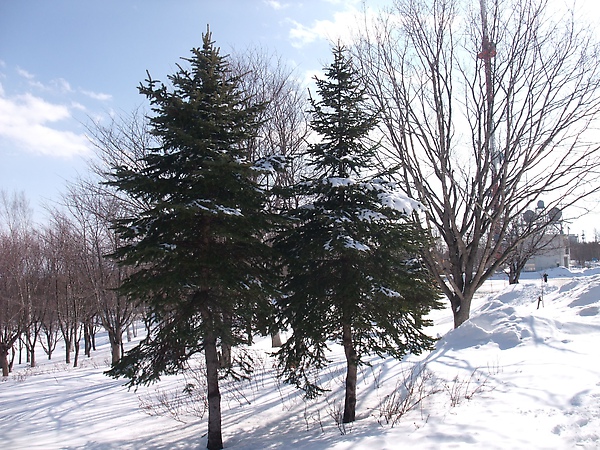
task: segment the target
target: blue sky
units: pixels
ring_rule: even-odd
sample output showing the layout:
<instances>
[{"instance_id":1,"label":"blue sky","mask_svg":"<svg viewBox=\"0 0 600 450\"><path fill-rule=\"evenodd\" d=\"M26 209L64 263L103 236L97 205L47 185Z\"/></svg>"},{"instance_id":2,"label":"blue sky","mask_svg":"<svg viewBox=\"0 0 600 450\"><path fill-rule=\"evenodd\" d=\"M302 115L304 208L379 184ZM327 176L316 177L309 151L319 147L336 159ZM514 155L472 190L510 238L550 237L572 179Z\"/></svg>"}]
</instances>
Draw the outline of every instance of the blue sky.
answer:
<instances>
[{"instance_id":1,"label":"blue sky","mask_svg":"<svg viewBox=\"0 0 600 450\"><path fill-rule=\"evenodd\" d=\"M201 36L209 23L215 40L224 53L258 47L279 53L301 79L307 80L330 61L329 42L349 32L362 5L360 0L6 0L0 0L0 190L25 192L38 218L43 217L42 203L57 201L67 182L86 170L84 160L91 156L84 125L94 119L107 118L112 114L126 114L146 102L136 88L146 77L147 69L155 79L166 80L167 75L173 73L180 57L188 57L190 48L201 46ZM578 5L592 23L600 24L600 4L595 0L577 0ZM598 222L581 220L572 225L571 232L579 234L583 228L590 238ZM366 0L368 6L388 4L393 0ZM572 0L550 0L563 4L570 4Z\"/></svg>"},{"instance_id":2,"label":"blue sky","mask_svg":"<svg viewBox=\"0 0 600 450\"><path fill-rule=\"evenodd\" d=\"M307 79L329 62L329 38L336 38L337 30L346 31L362 4L358 1L308 0L303 2L254 0L105 0L91 1L69 0L1 0L0 8L0 189L10 192L24 191L39 217L42 203L58 199L66 181L85 171L84 159L90 156L90 146L85 136L85 124L94 119L116 113L127 113L146 102L136 88L146 77L147 69L155 79L166 80L167 75L173 73L180 57L187 57L191 48L201 46L201 36L209 23L215 40L224 53L249 47L259 47L283 55L290 67L295 67L298 77Z\"/></svg>"}]
</instances>

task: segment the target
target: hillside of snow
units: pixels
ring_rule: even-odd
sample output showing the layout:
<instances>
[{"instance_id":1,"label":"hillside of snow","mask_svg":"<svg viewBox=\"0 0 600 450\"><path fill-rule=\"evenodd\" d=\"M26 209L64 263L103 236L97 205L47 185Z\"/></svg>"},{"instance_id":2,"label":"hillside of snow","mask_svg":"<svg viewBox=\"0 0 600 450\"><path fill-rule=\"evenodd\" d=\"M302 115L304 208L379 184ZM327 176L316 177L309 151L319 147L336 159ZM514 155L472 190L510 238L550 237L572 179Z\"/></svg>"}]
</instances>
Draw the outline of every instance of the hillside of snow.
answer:
<instances>
[{"instance_id":1,"label":"hillside of snow","mask_svg":"<svg viewBox=\"0 0 600 450\"><path fill-rule=\"evenodd\" d=\"M470 320L454 331L449 310L436 311L433 316L435 325L430 332L441 337L432 353L408 356L402 362L372 358L372 366L360 368L356 422L346 427L338 422L343 403L344 359L342 348L332 345L332 364L318 376L329 392L317 400L306 401L299 392L274 378L268 338L248 349L257 361L252 379L239 383L222 383L224 447L237 450L272 449L463 449L598 449L600 443L600 270L573 271L554 269L545 284L539 273L525 274L519 285L510 286L504 279L491 280L482 289L474 303ZM165 377L160 383L133 391L123 387L123 380L115 380L102 375L109 365L110 351L106 337L100 333L98 350L77 369L38 356L39 367L16 366L11 376L0 382L0 449L178 449L205 448L206 425L201 374ZM57 361L63 356L58 348L54 357Z\"/></svg>"}]
</instances>

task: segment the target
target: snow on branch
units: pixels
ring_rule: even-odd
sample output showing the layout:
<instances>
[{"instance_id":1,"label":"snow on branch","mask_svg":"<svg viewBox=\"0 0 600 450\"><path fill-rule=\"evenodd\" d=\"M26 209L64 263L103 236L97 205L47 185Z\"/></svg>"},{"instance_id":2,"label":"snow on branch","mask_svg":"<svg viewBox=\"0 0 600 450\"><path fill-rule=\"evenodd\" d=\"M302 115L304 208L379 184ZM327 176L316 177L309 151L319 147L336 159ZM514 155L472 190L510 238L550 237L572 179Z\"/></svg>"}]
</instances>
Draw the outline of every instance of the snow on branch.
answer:
<instances>
[{"instance_id":1,"label":"snow on branch","mask_svg":"<svg viewBox=\"0 0 600 450\"><path fill-rule=\"evenodd\" d=\"M205 199L203 200L196 200L191 203L190 206L198 208L216 215L216 214L221 213L228 215L237 216L244 216L239 208L234 208L226 207L222 205L215 204L210 200Z\"/></svg>"},{"instance_id":2,"label":"snow on branch","mask_svg":"<svg viewBox=\"0 0 600 450\"><path fill-rule=\"evenodd\" d=\"M257 171L262 172L273 174L282 171L289 162L289 158L284 155L277 154L275 155L270 155L259 159L255 161L252 168Z\"/></svg>"},{"instance_id":3,"label":"snow on branch","mask_svg":"<svg viewBox=\"0 0 600 450\"><path fill-rule=\"evenodd\" d=\"M415 200L410 198L407 196L398 192L381 192L378 196L379 200L383 206L403 213L408 215L415 211L423 210L422 204Z\"/></svg>"},{"instance_id":4,"label":"snow on branch","mask_svg":"<svg viewBox=\"0 0 600 450\"><path fill-rule=\"evenodd\" d=\"M321 181L325 184L331 185L333 187L341 187L350 186L356 184L356 180L352 178L348 177L328 177L330 178L325 178Z\"/></svg>"}]
</instances>

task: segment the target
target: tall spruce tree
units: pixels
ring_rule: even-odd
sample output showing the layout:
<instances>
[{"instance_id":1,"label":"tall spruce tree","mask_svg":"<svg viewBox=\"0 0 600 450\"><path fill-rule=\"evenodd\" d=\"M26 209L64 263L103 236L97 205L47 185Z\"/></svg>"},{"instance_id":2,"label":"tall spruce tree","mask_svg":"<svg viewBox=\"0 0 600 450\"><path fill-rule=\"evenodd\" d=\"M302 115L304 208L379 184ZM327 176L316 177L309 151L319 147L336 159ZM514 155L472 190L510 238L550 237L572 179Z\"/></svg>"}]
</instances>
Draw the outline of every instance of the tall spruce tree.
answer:
<instances>
[{"instance_id":1,"label":"tall spruce tree","mask_svg":"<svg viewBox=\"0 0 600 450\"><path fill-rule=\"evenodd\" d=\"M284 256L285 271L284 296L279 303L282 325L290 329L290 337L278 353L281 373L285 380L304 389L309 397L316 395L322 390L314 380L315 371L327 365L328 344L341 341L345 351L347 368L343 423L355 421L357 369L367 355L393 356L399 358L409 352L417 354L432 347L434 340L423 333L422 328L430 323L423 317L433 308L438 308L439 293L426 270L422 268L417 256L421 245L427 245L426 238L409 220L416 203L398 193L393 183L385 181L382 174L373 175L377 147L367 143L367 136L376 124L376 117L366 112L365 105L366 100L360 77L343 47L339 45L333 49L333 63L325 69L326 79L316 79L319 100L311 99L312 128L321 138L319 143L311 145L305 156L314 169L315 176L294 186L292 193L307 198L307 203L286 213L292 225L277 238L275 245Z\"/></svg>"},{"instance_id":2,"label":"tall spruce tree","mask_svg":"<svg viewBox=\"0 0 600 450\"><path fill-rule=\"evenodd\" d=\"M247 146L260 124L257 120L261 105L246 101L244 92L240 91L240 79L230 74L227 58L221 55L207 30L201 48L193 49L191 58L183 58L189 69L178 64L176 73L169 76L170 87L149 77L139 89L149 100L152 106L151 126L160 143L143 159L143 169L115 167L111 183L126 194L142 200L149 206L135 216L119 221L115 227L124 243L113 256L123 264L137 269L122 285L121 290L135 301L145 302L150 323L149 334L108 372L111 376L128 378L131 386L152 383L162 375L181 372L192 355L203 351L206 363L208 391L208 449L222 449L219 370L225 367L232 370L232 364L221 364L219 350L247 342L249 331L265 331L273 317L268 266L269 249L262 238L268 231L270 221L264 210L267 195L256 182L259 165L248 161Z\"/></svg>"}]
</instances>

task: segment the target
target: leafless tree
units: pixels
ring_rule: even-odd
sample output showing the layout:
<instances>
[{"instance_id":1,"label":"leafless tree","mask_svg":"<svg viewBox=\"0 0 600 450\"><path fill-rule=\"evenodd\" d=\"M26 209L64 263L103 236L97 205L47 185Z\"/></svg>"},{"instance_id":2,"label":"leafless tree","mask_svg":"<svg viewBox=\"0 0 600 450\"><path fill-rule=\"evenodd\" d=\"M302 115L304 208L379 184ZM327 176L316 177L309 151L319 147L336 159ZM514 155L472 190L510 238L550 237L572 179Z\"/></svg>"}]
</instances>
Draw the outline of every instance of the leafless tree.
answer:
<instances>
[{"instance_id":1,"label":"leafless tree","mask_svg":"<svg viewBox=\"0 0 600 450\"><path fill-rule=\"evenodd\" d=\"M600 261L600 242L596 240L592 242L577 242L571 244L571 255L572 259L582 266L590 264L591 262L595 262Z\"/></svg>"},{"instance_id":2,"label":"leafless tree","mask_svg":"<svg viewBox=\"0 0 600 450\"><path fill-rule=\"evenodd\" d=\"M134 305L117 291L123 277L124 269L106 257L117 249L117 238L112 228L113 223L122 213L122 201L117 195L110 195L105 191L89 190L89 184L83 183L76 183L69 186L68 191L64 198L64 202L70 215L74 220L79 237L83 245L83 253L81 257L81 263L84 270L83 274L86 278L93 291L94 303L93 311L98 317L102 325L107 332L111 346L112 363L116 363L121 358L123 350L123 333L133 320ZM94 323L88 319L88 326Z\"/></svg>"},{"instance_id":3,"label":"leafless tree","mask_svg":"<svg viewBox=\"0 0 600 450\"><path fill-rule=\"evenodd\" d=\"M39 236L36 229L31 228L27 233L24 240L21 244L21 256L25 265L22 277L22 284L24 288L25 295L23 296L24 316L24 340L27 351L27 359L31 367L36 367L36 360L35 349L40 337L43 323L47 310L46 311L45 293L43 290L43 266L42 253Z\"/></svg>"},{"instance_id":4,"label":"leafless tree","mask_svg":"<svg viewBox=\"0 0 600 450\"><path fill-rule=\"evenodd\" d=\"M152 146L156 144L156 140L150 131L148 118L144 109L138 108L129 113L113 116L107 124L100 120L91 120L87 128L90 140L95 149L94 158L89 160L89 176L78 180L75 184L78 190L85 193L87 197L95 195L100 198L114 198L112 205L118 203L117 213L119 218L128 212L134 212L146 206L142 199L125 196L105 183L110 181L110 168L119 166L141 169L144 165L144 157ZM108 220L117 219L115 217Z\"/></svg>"},{"instance_id":5,"label":"leafless tree","mask_svg":"<svg viewBox=\"0 0 600 450\"><path fill-rule=\"evenodd\" d=\"M44 315L42 321L40 343L49 360L52 360L52 355L56 348L59 341L59 330L56 306L56 302L54 299L54 287L51 278L51 270L46 270L44 278L44 292L43 301ZM47 269L49 268L49 263L47 259L45 259L44 263Z\"/></svg>"},{"instance_id":6,"label":"leafless tree","mask_svg":"<svg viewBox=\"0 0 600 450\"><path fill-rule=\"evenodd\" d=\"M112 230L112 225L120 218L131 215L147 206L142 198L128 197L107 184L111 179L111 169L115 167L128 167L140 170L145 166L144 158L149 149L158 144L151 132L147 112L140 107L129 113L113 116L108 124L98 120L91 121L87 128L90 139L95 148L94 158L89 161L89 176L81 178L69 186L65 201L68 208L84 228L89 228L88 234L89 250L88 273L93 284L100 321L108 333L111 349L113 363L119 360L124 351L122 335L137 315L143 315L143 306L139 307L118 293L117 288L126 275L125 270L106 257L115 251L118 245L116 234Z\"/></svg>"},{"instance_id":7,"label":"leafless tree","mask_svg":"<svg viewBox=\"0 0 600 450\"><path fill-rule=\"evenodd\" d=\"M269 207L276 211L284 207L285 200L278 193L279 189L288 187L300 179L307 169L300 156L304 151L310 131L307 113L308 107L307 96L293 70L288 67L278 54L254 47L235 52L231 59L231 69L236 75L241 77L241 86L248 95L247 99L254 103L263 103L267 106L262 113L262 124L259 133L248 147L251 151L250 159L256 161L262 158L266 160L274 156L283 157L281 161L285 160L283 169L264 173L262 183L273 192ZM272 335L272 347L281 347L281 334L277 332ZM300 198L292 198L288 201L296 203L287 207L298 206Z\"/></svg>"},{"instance_id":8,"label":"leafless tree","mask_svg":"<svg viewBox=\"0 0 600 450\"><path fill-rule=\"evenodd\" d=\"M307 96L295 75L294 70L287 66L279 55L260 48L252 47L241 51L233 52L230 62L233 73L241 78L241 86L247 94L247 99L253 103L264 103L267 107L263 110L261 119L263 122L258 135L248 147L252 150L249 158L253 161L278 155L286 158L285 169L266 173L263 182L267 187L285 187L294 183L307 168L299 156L305 147L309 131L307 113ZM281 208L281 197L274 195L272 199L272 207Z\"/></svg>"},{"instance_id":9,"label":"leafless tree","mask_svg":"<svg viewBox=\"0 0 600 450\"><path fill-rule=\"evenodd\" d=\"M74 352L73 366L78 366L81 339L83 335L83 327L87 320L94 314L93 289L85 273L84 257L86 250L78 229L70 217L63 212L55 209L52 213L51 219L44 234L46 242L48 265L50 269L49 277L53 287L52 293L55 303L57 322L65 344L65 360L67 364L71 364L71 352Z\"/></svg>"},{"instance_id":10,"label":"leafless tree","mask_svg":"<svg viewBox=\"0 0 600 450\"><path fill-rule=\"evenodd\" d=\"M392 8L381 14L373 24L368 24L355 50L382 118L385 153L381 159L400 168L399 180L409 195L421 201L427 210L421 221L443 245L424 250L424 257L451 304L456 328L469 318L471 301L476 290L497 270L520 243L551 225L551 221L536 222L516 239L508 239L510 226L532 204L543 198L548 208L567 208L599 190L597 179L600 148L592 133L600 111L600 69L598 47L590 31L578 27L573 15L557 16L543 0L482 0L477 4L455 0L397 0Z\"/></svg>"},{"instance_id":11,"label":"leafless tree","mask_svg":"<svg viewBox=\"0 0 600 450\"><path fill-rule=\"evenodd\" d=\"M0 190L0 366L4 377L9 375L8 353L24 332L26 336L26 344L29 351L34 351L39 332L35 303L36 290L39 284L38 257L35 235L32 229L32 213L25 195L21 193L8 194ZM35 359L32 355L31 363L35 366Z\"/></svg>"},{"instance_id":12,"label":"leafless tree","mask_svg":"<svg viewBox=\"0 0 600 450\"><path fill-rule=\"evenodd\" d=\"M551 252L555 255L559 250L563 252L563 258L568 257L569 253L564 251L570 248L570 237L564 233L563 224L560 218L561 213L558 209L547 211L543 208L538 208L534 211L530 210L526 211L523 216L515 218L508 227L505 239L505 246L510 246L512 250L507 254L504 264L504 270L508 277L509 284L517 284L523 271L531 260L537 256L545 255ZM538 230L531 234L531 229ZM528 235L524 240L522 235ZM540 220L544 226L539 225ZM515 240L516 244L512 245Z\"/></svg>"}]
</instances>

